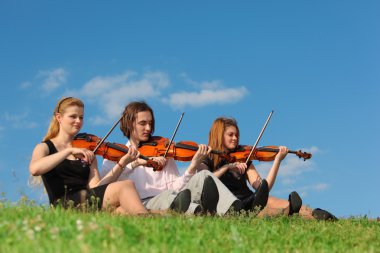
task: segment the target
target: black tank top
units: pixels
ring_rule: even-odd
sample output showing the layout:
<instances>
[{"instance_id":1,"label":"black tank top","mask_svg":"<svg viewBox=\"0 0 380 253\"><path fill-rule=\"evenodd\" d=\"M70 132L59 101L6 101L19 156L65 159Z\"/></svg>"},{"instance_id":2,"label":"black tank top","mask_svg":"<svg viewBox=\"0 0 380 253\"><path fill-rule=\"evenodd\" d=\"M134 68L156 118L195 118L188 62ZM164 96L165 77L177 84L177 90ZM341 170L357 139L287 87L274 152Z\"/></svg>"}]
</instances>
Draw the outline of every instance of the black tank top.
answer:
<instances>
[{"instance_id":1,"label":"black tank top","mask_svg":"<svg viewBox=\"0 0 380 253\"><path fill-rule=\"evenodd\" d=\"M52 170L42 175L42 179L45 187L48 194L49 200L51 204L56 204L58 199L66 199L66 195L69 195L76 192L87 189L87 185L89 180L90 168L88 164L84 164L81 160L73 160L65 159ZM49 155L53 154L58 152L56 148L52 142L50 140L43 142L48 145L49 151Z\"/></svg>"}]
</instances>

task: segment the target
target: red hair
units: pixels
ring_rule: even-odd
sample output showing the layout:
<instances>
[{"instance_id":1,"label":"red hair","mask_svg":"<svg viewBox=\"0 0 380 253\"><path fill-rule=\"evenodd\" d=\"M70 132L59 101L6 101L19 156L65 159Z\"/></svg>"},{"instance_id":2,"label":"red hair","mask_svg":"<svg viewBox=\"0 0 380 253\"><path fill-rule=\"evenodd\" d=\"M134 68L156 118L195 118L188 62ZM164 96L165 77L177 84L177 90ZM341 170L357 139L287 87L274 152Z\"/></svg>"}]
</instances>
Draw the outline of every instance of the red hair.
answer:
<instances>
[{"instance_id":1,"label":"red hair","mask_svg":"<svg viewBox=\"0 0 380 253\"><path fill-rule=\"evenodd\" d=\"M208 145L214 150L219 150L223 151L226 149L223 145L223 138L226 128L231 126L235 127L237 131L238 142L239 144L239 140L240 134L236 119L224 117L220 117L216 119L215 119L213 123L209 132L209 134ZM213 170L216 170L218 165L219 164L221 159L220 158L217 154L211 154L210 157L212 158L213 164Z\"/></svg>"}]
</instances>

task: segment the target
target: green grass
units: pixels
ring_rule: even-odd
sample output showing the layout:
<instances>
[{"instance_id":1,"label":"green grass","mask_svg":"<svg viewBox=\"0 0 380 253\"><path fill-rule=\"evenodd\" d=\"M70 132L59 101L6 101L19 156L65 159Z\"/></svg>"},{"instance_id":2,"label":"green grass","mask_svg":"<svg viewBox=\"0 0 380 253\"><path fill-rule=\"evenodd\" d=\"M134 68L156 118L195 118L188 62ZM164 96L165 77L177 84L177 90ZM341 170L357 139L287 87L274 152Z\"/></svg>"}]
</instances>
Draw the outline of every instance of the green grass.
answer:
<instances>
[{"instance_id":1,"label":"green grass","mask_svg":"<svg viewBox=\"0 0 380 253\"><path fill-rule=\"evenodd\" d=\"M304 220L298 217L255 218L254 215L221 217L175 215L147 217L128 217L118 216L107 213L83 213L71 210L52 209L35 205L25 202L12 205L3 201L0 205L0 252L137 252L141 253L150 252L278 252L380 252L380 221L369 221L366 217L346 219L342 219L337 222L329 222L309 220Z\"/></svg>"}]
</instances>

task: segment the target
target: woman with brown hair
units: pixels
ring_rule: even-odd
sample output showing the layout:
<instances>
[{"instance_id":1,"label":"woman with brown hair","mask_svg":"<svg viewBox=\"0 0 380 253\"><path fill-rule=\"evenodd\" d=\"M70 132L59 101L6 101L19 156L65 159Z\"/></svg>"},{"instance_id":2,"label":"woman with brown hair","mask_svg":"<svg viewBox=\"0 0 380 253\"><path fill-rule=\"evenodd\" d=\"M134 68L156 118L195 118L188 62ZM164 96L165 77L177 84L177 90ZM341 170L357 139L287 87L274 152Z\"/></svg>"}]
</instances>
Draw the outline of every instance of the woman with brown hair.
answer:
<instances>
[{"instance_id":1,"label":"woman with brown hair","mask_svg":"<svg viewBox=\"0 0 380 253\"><path fill-rule=\"evenodd\" d=\"M243 204L243 209L248 210L254 200L255 195L251 189L247 186L247 181L256 191L260 185L266 180L268 184L269 190L271 190L275 182L280 165L282 161L286 156L288 152L288 148L284 146L280 146L279 151L274 160L266 179L262 179L251 161L247 164L238 162L230 163L216 155L210 154L208 158L200 165L199 170L207 169L213 172ZM273 196L269 196L266 207L259 215L270 215L283 214L290 215L297 213L306 218L327 219L335 220L337 218L325 210L319 209L311 209L302 205L302 200L296 191L289 194L288 200L278 198ZM219 117L213 123L209 133L209 145L212 149L224 151L228 153L232 152L238 148L240 135L238 126L236 120L232 118Z\"/></svg>"}]
</instances>

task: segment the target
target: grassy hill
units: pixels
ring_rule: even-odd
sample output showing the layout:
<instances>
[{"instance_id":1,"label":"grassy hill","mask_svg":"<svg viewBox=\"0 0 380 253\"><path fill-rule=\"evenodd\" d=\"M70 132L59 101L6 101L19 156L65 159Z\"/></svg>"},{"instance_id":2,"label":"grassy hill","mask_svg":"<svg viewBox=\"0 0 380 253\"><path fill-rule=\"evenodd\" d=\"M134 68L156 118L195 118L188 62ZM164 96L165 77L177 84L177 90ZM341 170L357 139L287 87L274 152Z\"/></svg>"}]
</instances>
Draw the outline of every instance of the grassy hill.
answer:
<instances>
[{"instance_id":1,"label":"grassy hill","mask_svg":"<svg viewBox=\"0 0 380 253\"><path fill-rule=\"evenodd\" d=\"M190 216L171 214L164 216L140 217L130 217L118 216L107 213L84 213L71 210L52 209L35 205L26 202L13 204L2 201L0 205L0 252L137 252L141 253L150 252L297 252L380 252L380 221L371 221L364 217L344 219L334 222L304 220L299 217L256 218L253 214L223 217L199 216Z\"/></svg>"}]
</instances>

